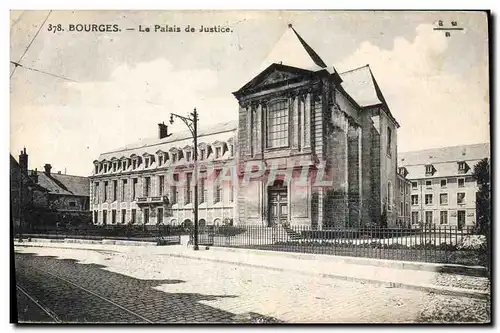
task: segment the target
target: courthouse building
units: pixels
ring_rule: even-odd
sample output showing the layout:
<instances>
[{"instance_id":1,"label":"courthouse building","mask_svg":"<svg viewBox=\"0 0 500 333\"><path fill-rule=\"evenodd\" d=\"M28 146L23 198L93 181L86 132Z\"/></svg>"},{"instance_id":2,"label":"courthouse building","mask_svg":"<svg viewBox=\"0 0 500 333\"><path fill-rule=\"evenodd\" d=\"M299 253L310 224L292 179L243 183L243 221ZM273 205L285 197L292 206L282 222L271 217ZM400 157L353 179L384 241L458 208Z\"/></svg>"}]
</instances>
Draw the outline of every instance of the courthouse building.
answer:
<instances>
[{"instance_id":1,"label":"courthouse building","mask_svg":"<svg viewBox=\"0 0 500 333\"><path fill-rule=\"evenodd\" d=\"M210 165L200 181L200 223L216 224L231 218L235 224L270 226L281 223L310 226L318 229L356 227L371 224L380 224L384 215L388 226L396 226L404 214L400 211L402 196L395 193L400 183L397 168L397 124L368 65L342 73L327 65L290 25L268 57L269 65L233 94L239 103L239 110L229 110L238 121L201 129L198 152L201 158L199 170L204 170L203 163ZM192 223L193 202L192 197L193 186L192 139L189 132L164 137L160 124L160 134L156 139L102 154L94 163L95 168L91 180L91 200L95 223ZM210 178L221 174L228 164L234 172L228 181L215 182ZM186 181L170 185L167 178Z\"/></svg>"},{"instance_id":2,"label":"courthouse building","mask_svg":"<svg viewBox=\"0 0 500 333\"><path fill-rule=\"evenodd\" d=\"M400 164L408 171L407 178L411 183L411 224L416 225L439 226L454 226L460 229L475 225L476 219L476 194L478 190L477 184L473 177L474 167L481 159L490 157L490 144L479 144L449 147L409 152L400 154Z\"/></svg>"}]
</instances>

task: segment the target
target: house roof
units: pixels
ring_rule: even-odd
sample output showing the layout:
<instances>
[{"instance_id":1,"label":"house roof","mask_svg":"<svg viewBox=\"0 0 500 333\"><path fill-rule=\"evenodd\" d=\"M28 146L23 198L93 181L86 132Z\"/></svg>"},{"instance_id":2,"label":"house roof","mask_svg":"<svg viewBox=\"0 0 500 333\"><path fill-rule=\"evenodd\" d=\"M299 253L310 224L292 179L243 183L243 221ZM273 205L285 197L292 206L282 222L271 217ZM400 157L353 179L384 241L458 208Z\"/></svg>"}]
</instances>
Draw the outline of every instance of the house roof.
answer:
<instances>
[{"instance_id":1,"label":"house roof","mask_svg":"<svg viewBox=\"0 0 500 333\"><path fill-rule=\"evenodd\" d=\"M490 146L488 143L480 144L457 146L408 152L399 154L399 165L407 168L408 172L407 179L433 178L456 176L469 176L473 174L475 165L484 158L490 156ZM469 168L465 173L458 174L458 162L466 162ZM433 164L435 171L430 177L426 175L425 165Z\"/></svg>"},{"instance_id":2,"label":"house roof","mask_svg":"<svg viewBox=\"0 0 500 333\"><path fill-rule=\"evenodd\" d=\"M295 30L290 24L285 32L265 59L262 68L266 67L273 63L282 64L298 68L300 68L312 71L316 71L324 69L327 67L324 61L319 56L304 40Z\"/></svg>"},{"instance_id":3,"label":"house roof","mask_svg":"<svg viewBox=\"0 0 500 333\"><path fill-rule=\"evenodd\" d=\"M479 160L490 156L490 143L482 143L480 144L464 145L438 148L415 151L403 152L398 154L399 166L421 165L432 164L438 163L475 160Z\"/></svg>"},{"instance_id":4,"label":"house roof","mask_svg":"<svg viewBox=\"0 0 500 333\"><path fill-rule=\"evenodd\" d=\"M35 188L38 190L43 191L47 191L46 189L42 187L38 184L34 182L28 174L22 170L17 160L11 155L10 156L10 168L13 169L17 169L23 179L28 185L31 188Z\"/></svg>"},{"instance_id":5,"label":"house roof","mask_svg":"<svg viewBox=\"0 0 500 333\"><path fill-rule=\"evenodd\" d=\"M129 157L134 154L138 156L141 156L145 154L154 154L160 150L167 153L173 147L181 149L194 143L192 137L190 130L180 132L174 133L168 137L163 139L153 138L145 139L115 150L101 154L98 159L100 161L115 158L119 159L123 157ZM238 122L236 121L229 121L202 127L198 131L198 144L204 143L211 144L217 141L226 141L233 137L237 128Z\"/></svg>"},{"instance_id":6,"label":"house roof","mask_svg":"<svg viewBox=\"0 0 500 333\"><path fill-rule=\"evenodd\" d=\"M36 173L38 176L38 185L48 190L50 194L66 195L83 196L90 196L90 182L88 178L79 176L67 175L55 173L48 175L40 171L36 171ZM34 173L35 171L30 171Z\"/></svg>"},{"instance_id":7,"label":"house roof","mask_svg":"<svg viewBox=\"0 0 500 333\"><path fill-rule=\"evenodd\" d=\"M377 92L375 81L368 64L359 68L340 73L340 77L343 79L341 85L344 89L354 100L359 106L364 107L372 106L382 104L382 100Z\"/></svg>"}]
</instances>

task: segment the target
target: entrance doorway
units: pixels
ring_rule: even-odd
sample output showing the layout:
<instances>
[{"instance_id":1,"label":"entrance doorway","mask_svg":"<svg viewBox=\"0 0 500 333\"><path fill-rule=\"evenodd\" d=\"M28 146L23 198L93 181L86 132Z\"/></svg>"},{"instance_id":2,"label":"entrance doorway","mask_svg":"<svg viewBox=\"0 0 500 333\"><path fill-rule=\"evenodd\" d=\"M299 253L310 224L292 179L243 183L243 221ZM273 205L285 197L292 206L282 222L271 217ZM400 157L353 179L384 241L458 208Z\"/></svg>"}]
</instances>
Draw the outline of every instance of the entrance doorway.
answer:
<instances>
[{"instance_id":1,"label":"entrance doorway","mask_svg":"<svg viewBox=\"0 0 500 333\"><path fill-rule=\"evenodd\" d=\"M287 188L281 180L280 182L275 182L274 186L268 188L269 208L269 215L268 226L272 227L281 224L286 224L288 221L288 205Z\"/></svg>"},{"instance_id":2,"label":"entrance doorway","mask_svg":"<svg viewBox=\"0 0 500 333\"><path fill-rule=\"evenodd\" d=\"M467 213L463 210L459 210L458 213L458 230L462 230L465 225L465 213Z\"/></svg>"}]
</instances>

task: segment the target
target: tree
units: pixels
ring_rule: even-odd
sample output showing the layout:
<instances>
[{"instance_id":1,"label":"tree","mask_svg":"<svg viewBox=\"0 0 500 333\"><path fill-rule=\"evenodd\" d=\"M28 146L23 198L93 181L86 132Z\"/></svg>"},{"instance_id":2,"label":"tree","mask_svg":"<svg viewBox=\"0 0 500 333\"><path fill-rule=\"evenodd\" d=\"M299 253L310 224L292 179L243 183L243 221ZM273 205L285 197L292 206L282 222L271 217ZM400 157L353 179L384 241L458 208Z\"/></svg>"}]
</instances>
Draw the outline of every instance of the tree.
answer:
<instances>
[{"instance_id":1,"label":"tree","mask_svg":"<svg viewBox=\"0 0 500 333\"><path fill-rule=\"evenodd\" d=\"M484 235L485 239L485 244L481 248L482 260L486 265L489 272L491 265L491 230L490 226L491 222L491 211L490 188L490 166L488 158L484 158L474 166L473 178L477 181L478 191L476 194L476 228L479 234ZM490 279L490 274L487 275Z\"/></svg>"},{"instance_id":2,"label":"tree","mask_svg":"<svg viewBox=\"0 0 500 333\"><path fill-rule=\"evenodd\" d=\"M473 177L476 181L478 186L478 191L476 195L476 199L477 221L476 225L477 231L481 234L485 235L489 234L490 226L491 213L490 192L490 166L488 158L484 158L474 166L474 170Z\"/></svg>"}]
</instances>

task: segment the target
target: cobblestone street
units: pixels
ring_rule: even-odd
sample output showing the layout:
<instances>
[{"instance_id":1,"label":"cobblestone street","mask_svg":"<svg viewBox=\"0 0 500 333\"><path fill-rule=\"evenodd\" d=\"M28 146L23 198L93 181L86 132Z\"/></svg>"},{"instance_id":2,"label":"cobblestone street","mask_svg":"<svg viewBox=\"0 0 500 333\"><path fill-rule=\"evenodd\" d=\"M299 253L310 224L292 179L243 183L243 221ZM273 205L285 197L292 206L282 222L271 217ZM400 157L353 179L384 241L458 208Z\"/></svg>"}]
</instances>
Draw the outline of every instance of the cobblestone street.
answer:
<instances>
[{"instance_id":1,"label":"cobblestone street","mask_svg":"<svg viewBox=\"0 0 500 333\"><path fill-rule=\"evenodd\" d=\"M304 323L392 323L433 321L433 314L428 304L432 299L432 307L454 303L455 296L433 295L423 291L394 288L328 278L315 277L267 269L179 258L158 254L145 255L143 249L126 253L112 251L45 248L20 248L16 249L16 282L34 298L42 301L44 306L53 311L61 321L84 322L211 322L267 322ZM486 301L472 300L462 298L460 311L467 312L470 307L485 307ZM19 320L40 320L36 318L29 319L25 313ZM471 321L485 321L484 317L472 319L468 316ZM460 321L460 315L454 319Z\"/></svg>"}]
</instances>

